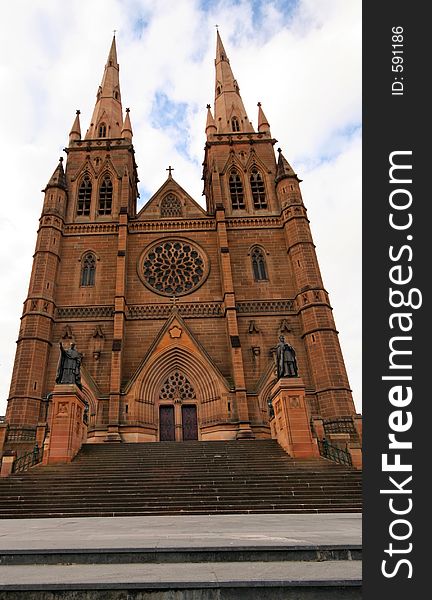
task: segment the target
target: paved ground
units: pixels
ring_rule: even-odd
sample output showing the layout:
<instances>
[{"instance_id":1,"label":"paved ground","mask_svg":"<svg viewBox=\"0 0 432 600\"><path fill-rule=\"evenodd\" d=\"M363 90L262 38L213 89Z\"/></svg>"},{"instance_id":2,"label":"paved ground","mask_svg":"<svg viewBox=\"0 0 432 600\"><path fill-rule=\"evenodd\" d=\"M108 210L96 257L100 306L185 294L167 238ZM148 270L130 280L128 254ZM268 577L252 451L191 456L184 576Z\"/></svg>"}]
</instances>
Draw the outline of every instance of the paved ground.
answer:
<instances>
[{"instance_id":1,"label":"paved ground","mask_svg":"<svg viewBox=\"0 0 432 600\"><path fill-rule=\"evenodd\" d=\"M317 514L295 515L291 514L215 515L155 516L106 518L102 517L74 518L0 519L0 550L45 550L117 548L127 549L170 548L200 548L233 547L337 545L361 545L361 514L356 513L346 514Z\"/></svg>"}]
</instances>

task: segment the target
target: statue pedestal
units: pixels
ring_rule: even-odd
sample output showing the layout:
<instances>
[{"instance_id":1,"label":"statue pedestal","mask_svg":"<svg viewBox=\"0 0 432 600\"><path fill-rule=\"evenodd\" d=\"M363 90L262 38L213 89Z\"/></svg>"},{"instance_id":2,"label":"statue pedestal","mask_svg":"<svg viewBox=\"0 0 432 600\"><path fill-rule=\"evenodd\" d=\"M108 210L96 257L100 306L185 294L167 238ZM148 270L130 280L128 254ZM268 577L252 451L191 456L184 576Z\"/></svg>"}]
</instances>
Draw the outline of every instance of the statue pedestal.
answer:
<instances>
[{"instance_id":1,"label":"statue pedestal","mask_svg":"<svg viewBox=\"0 0 432 600\"><path fill-rule=\"evenodd\" d=\"M300 377L293 378L280 378L272 388L270 397L273 405L274 412L274 416L270 422L272 437L277 440L287 453L294 457L311 457L320 456L316 442L313 438L310 426L308 413L306 408L304 383Z\"/></svg>"},{"instance_id":2,"label":"statue pedestal","mask_svg":"<svg viewBox=\"0 0 432 600\"><path fill-rule=\"evenodd\" d=\"M83 394L75 384L58 384L53 388L50 423L50 427L49 446L44 454L43 464L66 463L71 461L80 449L87 436L87 427L83 421L84 412L86 405Z\"/></svg>"}]
</instances>

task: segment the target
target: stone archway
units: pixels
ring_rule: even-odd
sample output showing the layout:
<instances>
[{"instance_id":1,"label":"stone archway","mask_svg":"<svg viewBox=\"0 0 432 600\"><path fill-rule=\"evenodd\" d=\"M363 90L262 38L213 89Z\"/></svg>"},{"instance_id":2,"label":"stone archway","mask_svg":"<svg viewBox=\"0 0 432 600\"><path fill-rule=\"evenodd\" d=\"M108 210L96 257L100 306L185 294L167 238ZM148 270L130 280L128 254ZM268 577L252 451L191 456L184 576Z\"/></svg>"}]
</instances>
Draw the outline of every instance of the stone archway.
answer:
<instances>
[{"instance_id":1,"label":"stone archway","mask_svg":"<svg viewBox=\"0 0 432 600\"><path fill-rule=\"evenodd\" d=\"M172 345L152 355L144 366L138 380L134 394L136 401L137 418L153 427L155 432L155 439L160 439L160 422L161 414L160 407L171 405L173 409L162 409L167 420L171 419L176 430L175 439L179 441L186 438L205 439L205 430L215 423L227 420L227 399L229 392L226 385L205 358L185 347ZM176 373L186 379L175 381ZM196 417L196 435L191 430L194 425ZM186 381L187 385L179 385L179 381ZM187 406L195 408L182 408ZM185 423L186 431L183 431Z\"/></svg>"}]
</instances>

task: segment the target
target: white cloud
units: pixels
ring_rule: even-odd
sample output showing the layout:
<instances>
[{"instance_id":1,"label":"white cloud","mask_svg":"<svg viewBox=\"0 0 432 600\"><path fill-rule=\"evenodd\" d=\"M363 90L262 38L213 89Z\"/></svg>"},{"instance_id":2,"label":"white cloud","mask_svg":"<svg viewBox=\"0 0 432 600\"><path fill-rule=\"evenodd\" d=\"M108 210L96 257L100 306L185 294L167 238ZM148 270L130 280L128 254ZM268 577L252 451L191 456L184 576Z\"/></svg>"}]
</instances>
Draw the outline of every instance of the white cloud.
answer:
<instances>
[{"instance_id":1,"label":"white cloud","mask_svg":"<svg viewBox=\"0 0 432 600\"><path fill-rule=\"evenodd\" d=\"M201 174L206 113L205 105L213 100L214 78L215 22L218 24L250 118L256 126L257 101L261 101L273 133L300 177L326 287L330 295L356 403L361 408L360 341L360 181L361 157L359 132L351 131L361 120L361 0L300 0L292 15L280 12L289 3L265 1L257 14L255 2L225 0L203 3L197 1L103 0L57 2L53 0L16 0L2 8L0 36L3 42L0 60L0 107L3 131L0 160L3 172L0 211L2 294L0 298L0 415L4 410L10 380L20 316L27 290L42 199L40 191L48 180L66 143L76 109L80 107L82 129L87 129L110 43L111 30L117 29L123 107L130 106L139 176L146 196L155 192L165 179L168 164L175 166L174 177L202 204ZM165 93L171 101L186 104L185 130L156 129L151 125L155 92Z\"/></svg>"}]
</instances>

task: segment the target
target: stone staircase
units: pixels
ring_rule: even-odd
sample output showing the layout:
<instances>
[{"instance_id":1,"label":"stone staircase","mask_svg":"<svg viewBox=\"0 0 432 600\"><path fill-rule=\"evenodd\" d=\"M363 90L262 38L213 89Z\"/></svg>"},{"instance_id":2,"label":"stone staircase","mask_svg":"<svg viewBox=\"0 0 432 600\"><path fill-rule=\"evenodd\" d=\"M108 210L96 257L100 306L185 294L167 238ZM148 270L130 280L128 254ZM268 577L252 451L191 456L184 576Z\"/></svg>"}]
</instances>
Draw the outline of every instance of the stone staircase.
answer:
<instances>
[{"instance_id":1,"label":"stone staircase","mask_svg":"<svg viewBox=\"0 0 432 600\"><path fill-rule=\"evenodd\" d=\"M89 517L83 518L3 519L1 523L0 550L0 598L18 598L25 600L195 600L359 600L361 596L361 514L261 514L147 516L112 518Z\"/></svg>"},{"instance_id":2,"label":"stone staircase","mask_svg":"<svg viewBox=\"0 0 432 600\"><path fill-rule=\"evenodd\" d=\"M0 480L0 518L61 517L109 517L149 515L276 513L338 513L361 512L361 472L321 458L295 459L288 456L274 440L234 441L136 443L85 445L71 464L56 466L37 466L25 473Z\"/></svg>"}]
</instances>

